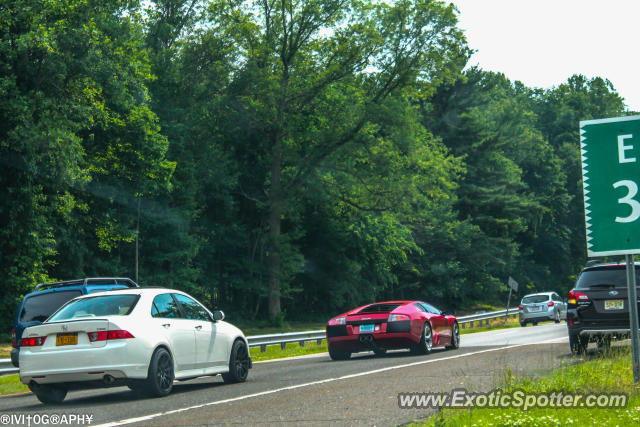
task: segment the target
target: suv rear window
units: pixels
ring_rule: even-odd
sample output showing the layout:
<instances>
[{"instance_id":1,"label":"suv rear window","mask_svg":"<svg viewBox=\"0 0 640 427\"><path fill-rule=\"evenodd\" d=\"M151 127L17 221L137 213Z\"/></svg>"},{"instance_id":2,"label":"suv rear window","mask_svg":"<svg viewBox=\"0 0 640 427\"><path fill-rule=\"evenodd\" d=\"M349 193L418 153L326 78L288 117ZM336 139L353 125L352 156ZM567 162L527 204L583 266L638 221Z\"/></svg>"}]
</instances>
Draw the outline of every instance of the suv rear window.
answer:
<instances>
[{"instance_id":1,"label":"suv rear window","mask_svg":"<svg viewBox=\"0 0 640 427\"><path fill-rule=\"evenodd\" d=\"M26 322L37 321L44 322L51 314L68 301L82 294L80 290L68 290L66 291L59 291L36 295L26 298L20 315L20 322Z\"/></svg>"},{"instance_id":2,"label":"suv rear window","mask_svg":"<svg viewBox=\"0 0 640 427\"><path fill-rule=\"evenodd\" d=\"M575 286L576 289L587 289L595 285L611 285L617 287L627 287L626 269L624 267L620 268L603 267L601 268L590 269L582 272ZM636 268L636 283L640 286L640 269Z\"/></svg>"},{"instance_id":3,"label":"suv rear window","mask_svg":"<svg viewBox=\"0 0 640 427\"><path fill-rule=\"evenodd\" d=\"M103 295L87 298L80 299L72 302L63 307L51 317L50 321L60 321L74 319L89 318L109 316L121 316L128 315L134 308L139 298L139 295L131 294L122 294L118 295Z\"/></svg>"},{"instance_id":4,"label":"suv rear window","mask_svg":"<svg viewBox=\"0 0 640 427\"><path fill-rule=\"evenodd\" d=\"M522 304L526 304L539 303L545 302L549 300L549 295L531 295L533 296L528 296L523 298L522 300Z\"/></svg>"}]
</instances>

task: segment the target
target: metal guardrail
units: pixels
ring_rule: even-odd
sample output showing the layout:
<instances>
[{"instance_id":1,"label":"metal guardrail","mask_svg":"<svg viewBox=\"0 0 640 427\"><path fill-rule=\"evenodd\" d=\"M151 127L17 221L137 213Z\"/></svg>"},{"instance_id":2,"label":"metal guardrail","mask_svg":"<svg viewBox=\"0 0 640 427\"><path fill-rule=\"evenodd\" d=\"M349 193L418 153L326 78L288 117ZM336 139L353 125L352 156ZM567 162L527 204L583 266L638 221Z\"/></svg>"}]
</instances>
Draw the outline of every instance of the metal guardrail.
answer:
<instances>
[{"instance_id":1,"label":"metal guardrail","mask_svg":"<svg viewBox=\"0 0 640 427\"><path fill-rule=\"evenodd\" d=\"M18 373L19 369L14 367L11 362L11 359L0 359L0 375L2 375L14 373Z\"/></svg>"},{"instance_id":2,"label":"metal guardrail","mask_svg":"<svg viewBox=\"0 0 640 427\"><path fill-rule=\"evenodd\" d=\"M288 343L299 343L300 347L304 347L305 343L314 341L319 344L326 339L326 330L319 330L276 334L272 334L252 336L246 337L250 347L260 347L262 352L266 351L267 346L272 345L279 345L283 351ZM457 321L462 329L488 324L489 320L504 317L515 317L518 313L518 308L511 308L507 314L507 310L502 310L489 312L457 317ZM15 373L19 372L18 368L13 367L10 359L0 359L0 375Z\"/></svg>"}]
</instances>

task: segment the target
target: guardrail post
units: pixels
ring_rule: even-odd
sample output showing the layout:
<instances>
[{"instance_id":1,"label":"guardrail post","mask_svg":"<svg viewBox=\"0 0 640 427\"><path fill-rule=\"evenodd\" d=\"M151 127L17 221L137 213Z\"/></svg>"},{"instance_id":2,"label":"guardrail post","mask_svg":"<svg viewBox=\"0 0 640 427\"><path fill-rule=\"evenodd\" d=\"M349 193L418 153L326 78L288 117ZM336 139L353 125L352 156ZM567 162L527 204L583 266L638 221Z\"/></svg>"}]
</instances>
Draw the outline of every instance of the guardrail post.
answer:
<instances>
[{"instance_id":1,"label":"guardrail post","mask_svg":"<svg viewBox=\"0 0 640 427\"><path fill-rule=\"evenodd\" d=\"M281 350L285 350L286 348L286 342L282 342L281 344L280 342Z\"/></svg>"},{"instance_id":2,"label":"guardrail post","mask_svg":"<svg viewBox=\"0 0 640 427\"><path fill-rule=\"evenodd\" d=\"M318 346L322 345L322 341L324 340L321 339L317 339L319 340L316 340Z\"/></svg>"},{"instance_id":3,"label":"guardrail post","mask_svg":"<svg viewBox=\"0 0 640 427\"><path fill-rule=\"evenodd\" d=\"M305 341L299 341L299 343L300 347L304 347L305 345Z\"/></svg>"},{"instance_id":4,"label":"guardrail post","mask_svg":"<svg viewBox=\"0 0 640 427\"><path fill-rule=\"evenodd\" d=\"M266 352L266 347L268 346L264 345L260 345L260 348L261 352Z\"/></svg>"}]
</instances>

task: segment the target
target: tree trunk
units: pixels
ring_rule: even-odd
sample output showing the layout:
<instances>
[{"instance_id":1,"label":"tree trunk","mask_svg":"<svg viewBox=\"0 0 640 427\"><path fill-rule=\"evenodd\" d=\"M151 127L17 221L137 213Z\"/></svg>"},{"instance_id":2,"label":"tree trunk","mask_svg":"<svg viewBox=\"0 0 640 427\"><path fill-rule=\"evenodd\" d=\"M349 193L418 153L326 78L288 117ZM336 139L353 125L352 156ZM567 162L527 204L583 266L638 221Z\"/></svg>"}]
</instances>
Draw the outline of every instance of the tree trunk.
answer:
<instances>
[{"instance_id":1,"label":"tree trunk","mask_svg":"<svg viewBox=\"0 0 640 427\"><path fill-rule=\"evenodd\" d=\"M275 320L280 313L281 309L281 303L280 299L281 293L281 273L280 240L282 207L281 178L282 134L279 131L274 141L271 177L271 186L269 194L270 202L270 210L268 222L269 226L269 243L267 263L268 265L269 285L268 294L268 312L270 320Z\"/></svg>"}]
</instances>

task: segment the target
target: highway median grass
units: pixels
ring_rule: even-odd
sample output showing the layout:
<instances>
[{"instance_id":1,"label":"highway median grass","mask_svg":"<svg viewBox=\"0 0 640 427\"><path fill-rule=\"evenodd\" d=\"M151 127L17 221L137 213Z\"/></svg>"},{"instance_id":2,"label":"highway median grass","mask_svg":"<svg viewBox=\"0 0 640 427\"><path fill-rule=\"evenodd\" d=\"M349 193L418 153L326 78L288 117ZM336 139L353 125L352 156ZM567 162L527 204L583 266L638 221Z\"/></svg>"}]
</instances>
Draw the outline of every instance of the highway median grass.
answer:
<instances>
[{"instance_id":1,"label":"highway median grass","mask_svg":"<svg viewBox=\"0 0 640 427\"><path fill-rule=\"evenodd\" d=\"M7 395L29 391L28 387L20 382L18 375L8 375L0 377L0 395Z\"/></svg>"},{"instance_id":2,"label":"highway median grass","mask_svg":"<svg viewBox=\"0 0 640 427\"><path fill-rule=\"evenodd\" d=\"M640 424L640 387L633 384L630 350L629 346L614 347L609 351L576 359L577 363L555 369L550 373L539 378L528 378L516 379L506 370L504 383L498 387L502 394L520 390L528 394L543 394L561 393L565 396L569 394L625 394L630 398L625 408L558 408L550 407L529 409L525 411L518 408L483 408L461 409L442 409L423 424L417 424L424 427L473 426L526 426L539 427L572 425L587 426L615 425L622 426Z\"/></svg>"}]
</instances>

